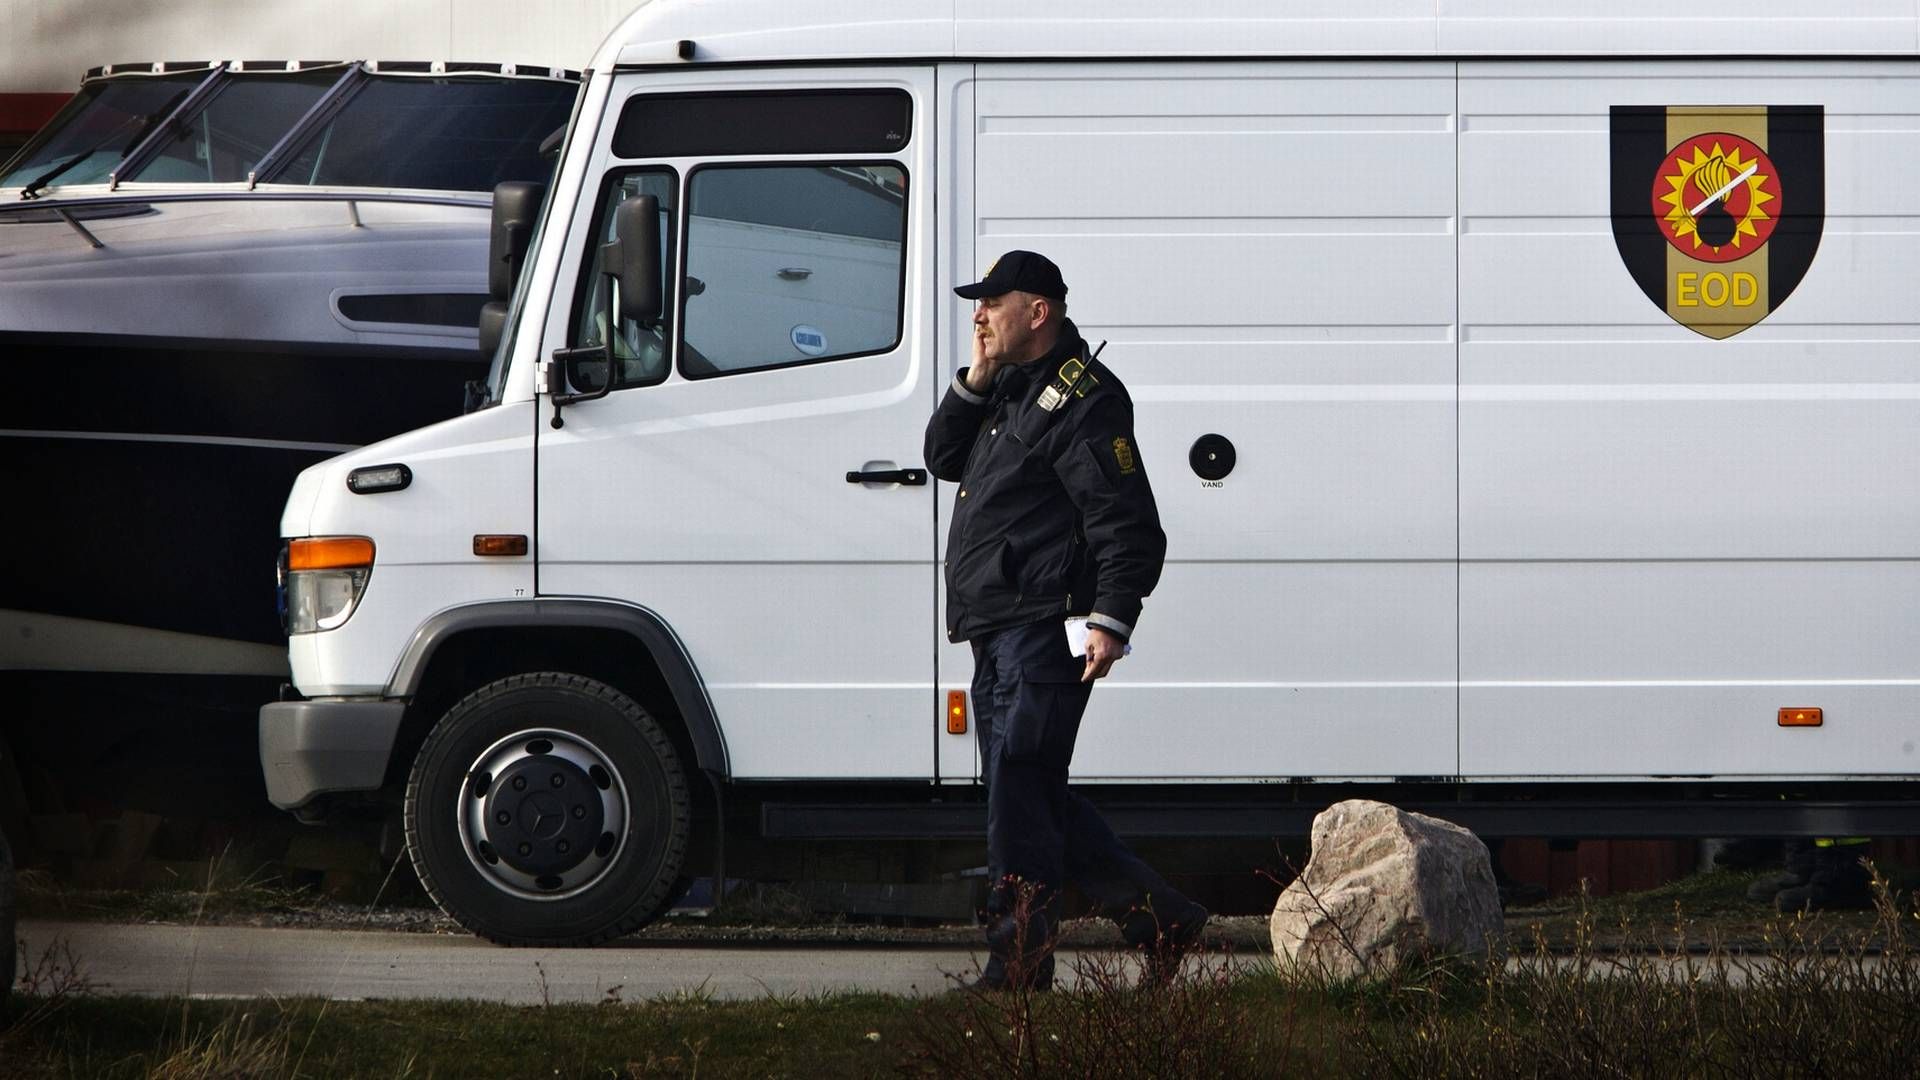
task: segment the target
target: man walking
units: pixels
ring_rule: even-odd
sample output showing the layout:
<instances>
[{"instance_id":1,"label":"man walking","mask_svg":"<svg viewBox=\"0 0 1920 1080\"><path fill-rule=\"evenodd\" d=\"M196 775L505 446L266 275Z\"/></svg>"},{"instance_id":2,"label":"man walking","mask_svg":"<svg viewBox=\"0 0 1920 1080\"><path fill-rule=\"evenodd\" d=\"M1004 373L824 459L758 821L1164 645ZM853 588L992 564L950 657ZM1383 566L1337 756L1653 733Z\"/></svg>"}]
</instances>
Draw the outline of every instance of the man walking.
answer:
<instances>
[{"instance_id":1,"label":"man walking","mask_svg":"<svg viewBox=\"0 0 1920 1080\"><path fill-rule=\"evenodd\" d=\"M1053 968L1049 942L1059 919L1059 890L1072 879L1118 923L1128 944L1153 951L1149 974L1161 978L1198 937L1209 913L1171 888L1121 843L1095 809L1067 786L1068 767L1092 685L1127 653L1144 600L1158 581L1167 544L1134 436L1131 400L1117 378L1093 357L1066 313L1066 287L1053 261L1018 249L1000 257L980 282L954 290L976 304L971 365L960 372L927 426L925 456L932 474L959 484L949 534L946 569L948 636L972 644L975 666L971 690L988 799L989 962L979 982L983 987L1050 986Z\"/></svg>"}]
</instances>

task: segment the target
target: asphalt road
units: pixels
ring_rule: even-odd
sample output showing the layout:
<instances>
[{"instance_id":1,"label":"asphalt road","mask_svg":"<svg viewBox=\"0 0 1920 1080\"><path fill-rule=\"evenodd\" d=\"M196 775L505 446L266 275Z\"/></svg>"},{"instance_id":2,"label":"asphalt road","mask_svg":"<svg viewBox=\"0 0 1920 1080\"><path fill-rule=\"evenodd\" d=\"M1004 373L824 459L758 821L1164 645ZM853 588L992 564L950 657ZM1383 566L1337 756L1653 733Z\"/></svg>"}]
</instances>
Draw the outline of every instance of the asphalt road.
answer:
<instances>
[{"instance_id":1,"label":"asphalt road","mask_svg":"<svg viewBox=\"0 0 1920 1080\"><path fill-rule=\"evenodd\" d=\"M704 992L722 1000L860 990L906 995L938 994L954 985L948 974L969 977L984 958L962 949L811 947L700 948L620 944L589 949L503 948L466 936L364 931L141 925L33 920L19 924L30 963L52 945L63 942L95 993L216 997L315 996L336 999L476 999L523 1004L602 1001L617 987L619 999L630 1002L686 992Z\"/></svg>"},{"instance_id":2,"label":"asphalt road","mask_svg":"<svg viewBox=\"0 0 1920 1080\"><path fill-rule=\"evenodd\" d=\"M475 999L515 1004L598 1002L615 998L628 1003L690 993L730 999L819 995L839 991L864 991L909 996L939 995L976 973L982 952L956 947L749 944L696 946L626 942L589 949L509 949L463 935L361 930L153 925L28 920L18 925L29 969L51 946L62 959L69 955L92 993L233 998L306 996L336 999ZM1704 957L1656 960L1669 978L1689 978L1712 967ZM1732 961L1727 972L1732 986L1743 986L1769 961L1756 957ZM1077 982L1072 950L1063 950L1058 984L1069 989ZM1622 962L1602 957L1593 968L1594 978L1627 974ZM1189 958L1188 963L1240 963L1261 953Z\"/></svg>"}]
</instances>

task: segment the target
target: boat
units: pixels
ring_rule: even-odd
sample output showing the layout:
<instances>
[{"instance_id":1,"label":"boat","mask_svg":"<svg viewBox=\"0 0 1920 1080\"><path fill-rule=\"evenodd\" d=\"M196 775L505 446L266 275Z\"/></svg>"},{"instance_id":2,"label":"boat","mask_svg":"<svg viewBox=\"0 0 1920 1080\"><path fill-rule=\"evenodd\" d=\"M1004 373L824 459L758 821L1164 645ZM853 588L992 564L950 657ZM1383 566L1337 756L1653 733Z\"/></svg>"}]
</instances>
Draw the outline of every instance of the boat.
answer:
<instances>
[{"instance_id":1,"label":"boat","mask_svg":"<svg viewBox=\"0 0 1920 1080\"><path fill-rule=\"evenodd\" d=\"M578 72L500 64L356 61L223 61L111 65L88 71L75 97L0 170L0 347L15 384L0 400L0 451L16 504L0 546L0 674L90 678L100 675L285 678L286 658L272 571L285 495L300 470L330 455L461 413L488 367L475 326L488 295L487 251L493 188L504 180L545 181L580 85Z\"/></svg>"}]
</instances>

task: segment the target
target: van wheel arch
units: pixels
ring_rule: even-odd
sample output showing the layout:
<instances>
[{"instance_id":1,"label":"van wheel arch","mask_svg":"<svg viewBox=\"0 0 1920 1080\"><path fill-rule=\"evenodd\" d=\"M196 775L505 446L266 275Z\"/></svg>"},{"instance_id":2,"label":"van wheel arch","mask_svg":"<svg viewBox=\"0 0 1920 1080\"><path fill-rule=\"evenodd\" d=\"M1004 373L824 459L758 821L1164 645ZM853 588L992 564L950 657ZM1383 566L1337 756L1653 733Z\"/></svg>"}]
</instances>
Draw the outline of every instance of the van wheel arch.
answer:
<instances>
[{"instance_id":1,"label":"van wheel arch","mask_svg":"<svg viewBox=\"0 0 1920 1080\"><path fill-rule=\"evenodd\" d=\"M389 790L403 786L412 760L428 733L450 707L477 688L508 676L535 671L565 671L597 680L624 692L652 714L673 740L684 761L724 783L732 776L725 739L696 668L672 629L656 613L636 605L582 600L492 601L437 613L415 632L387 688L386 695L410 701L389 770Z\"/></svg>"}]
</instances>

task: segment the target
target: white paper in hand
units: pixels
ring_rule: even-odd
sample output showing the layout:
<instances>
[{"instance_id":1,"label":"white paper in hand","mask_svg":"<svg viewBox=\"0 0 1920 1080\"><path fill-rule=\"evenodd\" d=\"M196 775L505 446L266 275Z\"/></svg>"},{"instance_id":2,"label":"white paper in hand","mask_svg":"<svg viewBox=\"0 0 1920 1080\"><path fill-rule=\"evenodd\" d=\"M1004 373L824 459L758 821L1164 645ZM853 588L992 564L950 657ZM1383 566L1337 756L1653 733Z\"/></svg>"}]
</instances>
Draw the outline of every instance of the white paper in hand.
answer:
<instances>
[{"instance_id":1,"label":"white paper in hand","mask_svg":"<svg viewBox=\"0 0 1920 1080\"><path fill-rule=\"evenodd\" d=\"M1065 620L1065 632L1070 654L1075 657L1084 657L1086 653L1088 632L1088 622L1086 617L1071 617ZM1130 655L1132 651L1131 644L1125 644L1121 655Z\"/></svg>"}]
</instances>

